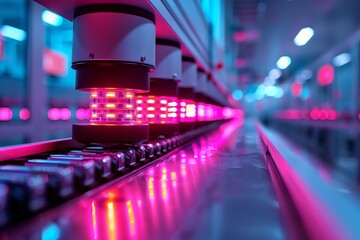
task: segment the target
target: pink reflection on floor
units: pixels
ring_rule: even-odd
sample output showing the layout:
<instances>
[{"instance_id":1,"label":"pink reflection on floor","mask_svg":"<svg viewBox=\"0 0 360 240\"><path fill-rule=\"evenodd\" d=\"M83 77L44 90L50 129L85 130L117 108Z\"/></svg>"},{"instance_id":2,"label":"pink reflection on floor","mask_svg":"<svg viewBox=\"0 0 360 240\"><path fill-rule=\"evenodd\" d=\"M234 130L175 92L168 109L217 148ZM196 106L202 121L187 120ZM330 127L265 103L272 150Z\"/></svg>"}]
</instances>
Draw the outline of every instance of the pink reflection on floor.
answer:
<instances>
[{"instance_id":1,"label":"pink reflection on floor","mask_svg":"<svg viewBox=\"0 0 360 240\"><path fill-rule=\"evenodd\" d=\"M185 224L188 218L187 214L197 202L199 198L199 190L207 177L209 177L211 166L217 162L216 153L224 144L230 136L242 123L238 121L227 123L225 126L198 142L191 145L183 150L177 152L163 161L150 167L141 173L127 179L109 189L100 196L89 199L88 203L91 214L91 223L86 226L92 227L91 231L85 229L82 231L91 232L93 239L143 239L169 239L173 237L181 227Z\"/></svg>"}]
</instances>

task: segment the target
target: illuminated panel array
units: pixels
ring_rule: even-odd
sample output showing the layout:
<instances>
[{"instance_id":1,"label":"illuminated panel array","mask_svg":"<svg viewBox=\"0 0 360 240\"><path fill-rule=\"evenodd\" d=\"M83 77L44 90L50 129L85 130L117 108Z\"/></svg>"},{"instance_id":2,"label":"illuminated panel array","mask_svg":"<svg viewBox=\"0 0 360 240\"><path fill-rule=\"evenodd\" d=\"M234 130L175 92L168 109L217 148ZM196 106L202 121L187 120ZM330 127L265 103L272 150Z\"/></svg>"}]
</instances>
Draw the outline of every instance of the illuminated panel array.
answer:
<instances>
[{"instance_id":1,"label":"illuminated panel array","mask_svg":"<svg viewBox=\"0 0 360 240\"><path fill-rule=\"evenodd\" d=\"M91 91L90 96L90 122L93 123L126 124L135 122L136 113L135 104L135 94L131 92L127 91L128 92L117 90L110 90L100 89L98 90Z\"/></svg>"},{"instance_id":2,"label":"illuminated panel array","mask_svg":"<svg viewBox=\"0 0 360 240\"><path fill-rule=\"evenodd\" d=\"M178 107L178 102L177 104L178 99L177 97L151 96L138 96L137 99L136 104L137 116L136 114L137 122L141 123L158 124L174 124L178 123L178 118L177 120L178 114L177 115Z\"/></svg>"},{"instance_id":3,"label":"illuminated panel array","mask_svg":"<svg viewBox=\"0 0 360 240\"><path fill-rule=\"evenodd\" d=\"M186 99L181 99L179 102L179 121L182 122L195 122L196 120L196 104L194 101Z\"/></svg>"},{"instance_id":4,"label":"illuminated panel array","mask_svg":"<svg viewBox=\"0 0 360 240\"><path fill-rule=\"evenodd\" d=\"M211 108L210 119L212 121L222 120L223 118L223 108L219 106L213 105L209 105ZM208 112L207 115L208 117Z\"/></svg>"},{"instance_id":5,"label":"illuminated panel array","mask_svg":"<svg viewBox=\"0 0 360 240\"><path fill-rule=\"evenodd\" d=\"M244 115L244 114L243 110L239 109L235 109L227 107L223 107L225 108L222 108L222 118L225 119L230 119L235 118L242 119Z\"/></svg>"},{"instance_id":6,"label":"illuminated panel array","mask_svg":"<svg viewBox=\"0 0 360 240\"><path fill-rule=\"evenodd\" d=\"M210 104L206 104L205 107L205 120L208 121L213 121L214 119L214 106Z\"/></svg>"},{"instance_id":7,"label":"illuminated panel array","mask_svg":"<svg viewBox=\"0 0 360 240\"><path fill-rule=\"evenodd\" d=\"M198 102L196 107L197 113L197 121L205 121L206 119L206 104L201 102Z\"/></svg>"},{"instance_id":8,"label":"illuminated panel array","mask_svg":"<svg viewBox=\"0 0 360 240\"><path fill-rule=\"evenodd\" d=\"M201 121L213 121L222 120L223 118L223 108L219 106L211 104L204 104L204 107L205 117L202 117L198 120ZM204 120L201 120L202 119Z\"/></svg>"}]
</instances>

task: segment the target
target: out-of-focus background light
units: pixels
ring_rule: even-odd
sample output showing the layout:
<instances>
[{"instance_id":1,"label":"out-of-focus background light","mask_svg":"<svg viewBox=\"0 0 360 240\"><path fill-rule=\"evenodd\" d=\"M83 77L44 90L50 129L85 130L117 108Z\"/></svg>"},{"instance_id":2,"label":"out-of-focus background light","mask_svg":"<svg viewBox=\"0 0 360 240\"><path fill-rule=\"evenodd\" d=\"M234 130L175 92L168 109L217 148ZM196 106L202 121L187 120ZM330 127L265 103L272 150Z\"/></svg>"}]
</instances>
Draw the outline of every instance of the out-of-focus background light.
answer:
<instances>
[{"instance_id":1,"label":"out-of-focus background light","mask_svg":"<svg viewBox=\"0 0 360 240\"><path fill-rule=\"evenodd\" d=\"M45 10L42 14L42 18L43 22L44 22L53 26L57 27L61 25L63 21L63 18L60 16L48 10Z\"/></svg>"},{"instance_id":2,"label":"out-of-focus background light","mask_svg":"<svg viewBox=\"0 0 360 240\"><path fill-rule=\"evenodd\" d=\"M288 56L283 56L281 57L280 57L276 64L276 65L279 69L283 69L282 70L287 68L291 63L291 58Z\"/></svg>"},{"instance_id":3,"label":"out-of-focus background light","mask_svg":"<svg viewBox=\"0 0 360 240\"><path fill-rule=\"evenodd\" d=\"M306 28L301 29L294 39L294 43L298 46L303 46L308 43L308 41L312 38L314 34L314 30L310 27L306 27Z\"/></svg>"}]
</instances>

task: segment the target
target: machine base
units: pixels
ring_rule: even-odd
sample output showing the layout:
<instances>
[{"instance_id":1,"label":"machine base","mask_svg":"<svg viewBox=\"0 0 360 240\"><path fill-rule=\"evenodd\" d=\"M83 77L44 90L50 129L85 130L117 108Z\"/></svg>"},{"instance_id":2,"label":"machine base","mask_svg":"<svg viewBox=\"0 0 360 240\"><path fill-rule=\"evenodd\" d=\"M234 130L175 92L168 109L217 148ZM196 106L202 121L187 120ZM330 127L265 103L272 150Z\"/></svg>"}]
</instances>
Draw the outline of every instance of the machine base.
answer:
<instances>
[{"instance_id":1,"label":"machine base","mask_svg":"<svg viewBox=\"0 0 360 240\"><path fill-rule=\"evenodd\" d=\"M162 136L165 137L170 137L175 135L179 133L179 124L149 124L149 129L150 137L153 138L158 138Z\"/></svg>"},{"instance_id":2,"label":"machine base","mask_svg":"<svg viewBox=\"0 0 360 240\"><path fill-rule=\"evenodd\" d=\"M72 133L73 139L79 142L84 143L138 143L148 139L149 137L149 124L124 124L120 125L110 124L94 124L88 123L82 124L78 123L73 125L72 129Z\"/></svg>"},{"instance_id":3,"label":"machine base","mask_svg":"<svg viewBox=\"0 0 360 240\"><path fill-rule=\"evenodd\" d=\"M180 133L183 133L194 129L195 127L195 122L180 122L179 125L179 129Z\"/></svg>"}]
</instances>

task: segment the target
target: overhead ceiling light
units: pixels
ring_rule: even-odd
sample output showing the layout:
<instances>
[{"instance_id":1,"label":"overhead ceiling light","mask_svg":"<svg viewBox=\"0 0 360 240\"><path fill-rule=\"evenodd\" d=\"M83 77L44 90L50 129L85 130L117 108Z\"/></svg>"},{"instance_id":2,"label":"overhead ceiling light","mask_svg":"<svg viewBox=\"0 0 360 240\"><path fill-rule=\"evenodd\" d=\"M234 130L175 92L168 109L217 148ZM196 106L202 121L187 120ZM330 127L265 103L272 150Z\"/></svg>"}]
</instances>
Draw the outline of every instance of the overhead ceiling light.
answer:
<instances>
[{"instance_id":1,"label":"overhead ceiling light","mask_svg":"<svg viewBox=\"0 0 360 240\"><path fill-rule=\"evenodd\" d=\"M313 36L314 34L314 30L312 28L308 27L301 29L294 39L294 43L298 46L302 46L306 44Z\"/></svg>"},{"instance_id":2,"label":"overhead ceiling light","mask_svg":"<svg viewBox=\"0 0 360 240\"><path fill-rule=\"evenodd\" d=\"M278 87L278 89L277 94L273 97L277 98L281 98L284 94L284 90L280 87Z\"/></svg>"},{"instance_id":3,"label":"overhead ceiling light","mask_svg":"<svg viewBox=\"0 0 360 240\"><path fill-rule=\"evenodd\" d=\"M350 62L351 60L351 55L348 53L343 53L339 55L334 58L332 62L333 62L334 66L339 67L344 65Z\"/></svg>"},{"instance_id":4,"label":"overhead ceiling light","mask_svg":"<svg viewBox=\"0 0 360 240\"><path fill-rule=\"evenodd\" d=\"M61 25L63 21L63 18L60 16L48 10L45 10L42 14L42 18L43 22L44 22L51 25L56 27Z\"/></svg>"},{"instance_id":5,"label":"overhead ceiling light","mask_svg":"<svg viewBox=\"0 0 360 240\"><path fill-rule=\"evenodd\" d=\"M298 82L299 80L302 84L303 83L308 80L312 78L313 74L311 70L307 69L304 70L300 73L297 75Z\"/></svg>"},{"instance_id":6,"label":"overhead ceiling light","mask_svg":"<svg viewBox=\"0 0 360 240\"><path fill-rule=\"evenodd\" d=\"M261 96L264 97L265 93L265 90L267 86L262 84L258 86L255 92L256 97L257 96Z\"/></svg>"},{"instance_id":7,"label":"overhead ceiling light","mask_svg":"<svg viewBox=\"0 0 360 240\"><path fill-rule=\"evenodd\" d=\"M272 69L269 73L269 76L274 79L276 80L277 79L281 76L282 73L281 70L274 68L276 69Z\"/></svg>"},{"instance_id":8,"label":"overhead ceiling light","mask_svg":"<svg viewBox=\"0 0 360 240\"><path fill-rule=\"evenodd\" d=\"M262 84L267 85L274 85L276 83L276 79L270 76L267 76L266 78L265 76L264 83Z\"/></svg>"},{"instance_id":9,"label":"overhead ceiling light","mask_svg":"<svg viewBox=\"0 0 360 240\"><path fill-rule=\"evenodd\" d=\"M265 89L265 94L270 97L274 97L276 96L278 92L278 88L275 86L267 86Z\"/></svg>"},{"instance_id":10,"label":"overhead ceiling light","mask_svg":"<svg viewBox=\"0 0 360 240\"><path fill-rule=\"evenodd\" d=\"M291 63L291 58L288 56L284 56L280 57L276 64L279 69L286 69Z\"/></svg>"},{"instance_id":11,"label":"overhead ceiling light","mask_svg":"<svg viewBox=\"0 0 360 240\"><path fill-rule=\"evenodd\" d=\"M233 91L232 96L233 94L234 99L239 100L241 100L243 98L243 94L241 90L237 89Z\"/></svg>"},{"instance_id":12,"label":"overhead ceiling light","mask_svg":"<svg viewBox=\"0 0 360 240\"><path fill-rule=\"evenodd\" d=\"M13 39L19 41L24 41L26 38L26 33L24 30L7 25L5 25L0 28L0 34L5 37Z\"/></svg>"}]
</instances>

